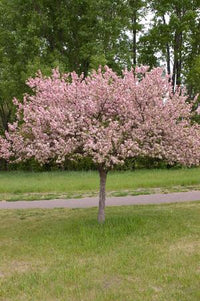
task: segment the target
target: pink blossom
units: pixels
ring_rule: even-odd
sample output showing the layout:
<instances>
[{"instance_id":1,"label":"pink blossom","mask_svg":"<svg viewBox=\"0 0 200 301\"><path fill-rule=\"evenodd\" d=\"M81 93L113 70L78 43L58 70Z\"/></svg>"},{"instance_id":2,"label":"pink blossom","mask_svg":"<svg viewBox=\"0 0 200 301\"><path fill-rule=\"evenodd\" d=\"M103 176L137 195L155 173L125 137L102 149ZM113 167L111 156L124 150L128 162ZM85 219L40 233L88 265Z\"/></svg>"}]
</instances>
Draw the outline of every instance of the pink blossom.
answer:
<instances>
[{"instance_id":1,"label":"pink blossom","mask_svg":"<svg viewBox=\"0 0 200 301\"><path fill-rule=\"evenodd\" d=\"M191 112L192 104L186 102L187 98L184 91L177 91L173 95L171 85L168 80L168 76L164 76L162 68L158 68L148 71L148 67L144 66L131 71L125 70L123 76L119 76L108 67L100 68L87 77L79 76L75 73L61 75L57 69L53 70L52 77L45 77L39 72L35 78L28 79L27 83L34 92L33 96L26 94L21 105L15 98L14 102L17 106L17 121L9 126L9 131L6 135L7 141L1 139L0 155L8 158L9 154L21 161L33 157L42 164L54 158L60 164L67 158L72 159L79 157L90 157L99 169L101 177L116 164L124 164L125 159L131 157L145 156L162 159L170 163L178 162L184 165L198 165L200 156L200 125L191 123ZM105 184L104 180L100 181Z\"/></svg>"},{"instance_id":2,"label":"pink blossom","mask_svg":"<svg viewBox=\"0 0 200 301\"><path fill-rule=\"evenodd\" d=\"M147 156L161 158L170 162L179 162L186 165L199 164L199 128L197 124L191 125L190 119L191 115L191 104L186 102L187 97L178 91L173 95L171 86L161 68L156 68L148 72L148 67L144 66L130 71L124 71L123 77L117 76L109 67L101 68L83 80L83 75L79 77L76 73L61 75L57 69L53 70L52 77L44 77L39 71L37 76L28 80L27 84L35 91L35 95L25 95L21 105L15 98L14 103L18 106L17 115L18 122L9 125L9 133L7 133L7 141L1 145L12 145L12 151L18 159L36 158L39 162L44 163L53 158L60 162L64 161L66 157L73 158L78 155L91 157L96 164L108 169L117 164L122 164L127 157Z\"/></svg>"}]
</instances>

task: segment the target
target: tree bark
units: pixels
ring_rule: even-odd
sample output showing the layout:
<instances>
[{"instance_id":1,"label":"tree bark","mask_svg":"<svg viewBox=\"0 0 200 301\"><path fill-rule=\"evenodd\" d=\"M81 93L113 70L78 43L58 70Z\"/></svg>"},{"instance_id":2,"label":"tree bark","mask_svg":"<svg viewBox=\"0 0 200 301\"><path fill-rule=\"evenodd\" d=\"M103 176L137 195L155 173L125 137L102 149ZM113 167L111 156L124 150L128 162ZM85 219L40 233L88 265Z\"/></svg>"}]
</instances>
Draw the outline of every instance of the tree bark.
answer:
<instances>
[{"instance_id":1,"label":"tree bark","mask_svg":"<svg viewBox=\"0 0 200 301\"><path fill-rule=\"evenodd\" d=\"M172 78L173 92L175 92L177 86L179 87L181 84L182 64L182 50L183 42L182 35L183 33L179 25L175 32L174 43L174 57L173 74ZM180 23L182 20L182 18L184 14L185 13L181 11L179 7L177 7L176 10L176 15L178 18Z\"/></svg>"},{"instance_id":2,"label":"tree bark","mask_svg":"<svg viewBox=\"0 0 200 301\"><path fill-rule=\"evenodd\" d=\"M179 35L179 55L177 65L177 86L180 86L181 84L181 80L182 64L182 31Z\"/></svg>"},{"instance_id":3,"label":"tree bark","mask_svg":"<svg viewBox=\"0 0 200 301\"><path fill-rule=\"evenodd\" d=\"M167 72L169 76L171 75L170 59L170 50L169 43L166 44L167 59ZM170 77L169 79L170 82Z\"/></svg>"},{"instance_id":4,"label":"tree bark","mask_svg":"<svg viewBox=\"0 0 200 301\"><path fill-rule=\"evenodd\" d=\"M4 131L8 131L8 122L10 122L11 113L11 109L9 109L8 105L3 104L3 101L1 104L1 98L0 100L0 126Z\"/></svg>"},{"instance_id":5,"label":"tree bark","mask_svg":"<svg viewBox=\"0 0 200 301\"><path fill-rule=\"evenodd\" d=\"M100 183L99 200L99 205L98 218L98 222L100 223L104 223L105 219L105 203L106 193L105 191L106 185L107 171L103 170L105 169L99 169Z\"/></svg>"},{"instance_id":6,"label":"tree bark","mask_svg":"<svg viewBox=\"0 0 200 301\"><path fill-rule=\"evenodd\" d=\"M133 63L134 67L136 66L137 62L137 44L136 40L137 36L136 23L137 22L136 11L132 17L132 26L133 42Z\"/></svg>"},{"instance_id":7,"label":"tree bark","mask_svg":"<svg viewBox=\"0 0 200 301\"><path fill-rule=\"evenodd\" d=\"M173 68L172 81L172 85L173 93L175 93L176 80L176 76L177 68L176 70L177 62L177 50L175 49L175 45L174 48L174 57Z\"/></svg>"},{"instance_id":8,"label":"tree bark","mask_svg":"<svg viewBox=\"0 0 200 301\"><path fill-rule=\"evenodd\" d=\"M170 47L168 41L166 44L166 54L167 68L167 72L169 76L171 75L171 71L170 60ZM164 14L162 17L163 21L163 24L166 25L166 22ZM170 77L169 80L170 82Z\"/></svg>"}]
</instances>

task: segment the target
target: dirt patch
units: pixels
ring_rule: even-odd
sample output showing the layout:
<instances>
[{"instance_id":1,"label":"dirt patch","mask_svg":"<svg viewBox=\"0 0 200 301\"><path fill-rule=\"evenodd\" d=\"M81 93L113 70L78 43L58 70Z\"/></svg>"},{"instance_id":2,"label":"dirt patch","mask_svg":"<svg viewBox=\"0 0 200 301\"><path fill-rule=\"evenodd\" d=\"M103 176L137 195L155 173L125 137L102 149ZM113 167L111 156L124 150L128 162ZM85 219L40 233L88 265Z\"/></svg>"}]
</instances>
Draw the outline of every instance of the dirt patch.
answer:
<instances>
[{"instance_id":1,"label":"dirt patch","mask_svg":"<svg viewBox=\"0 0 200 301\"><path fill-rule=\"evenodd\" d=\"M35 263L30 261L20 261L14 260L4 265L0 268L0 277L8 277L14 274L15 273L21 274L33 271L39 271L37 270L44 272L46 271L46 267L40 262Z\"/></svg>"},{"instance_id":2,"label":"dirt patch","mask_svg":"<svg viewBox=\"0 0 200 301\"><path fill-rule=\"evenodd\" d=\"M121 279L120 278L116 276L110 277L109 278L108 276L104 278L102 282L102 285L103 289L110 289L108 288L119 286L121 282Z\"/></svg>"},{"instance_id":3,"label":"dirt patch","mask_svg":"<svg viewBox=\"0 0 200 301\"><path fill-rule=\"evenodd\" d=\"M200 241L193 241L189 242L184 240L181 240L176 243L170 246L170 252L176 252L180 253L180 252L188 254L197 253L199 253L200 249Z\"/></svg>"}]
</instances>

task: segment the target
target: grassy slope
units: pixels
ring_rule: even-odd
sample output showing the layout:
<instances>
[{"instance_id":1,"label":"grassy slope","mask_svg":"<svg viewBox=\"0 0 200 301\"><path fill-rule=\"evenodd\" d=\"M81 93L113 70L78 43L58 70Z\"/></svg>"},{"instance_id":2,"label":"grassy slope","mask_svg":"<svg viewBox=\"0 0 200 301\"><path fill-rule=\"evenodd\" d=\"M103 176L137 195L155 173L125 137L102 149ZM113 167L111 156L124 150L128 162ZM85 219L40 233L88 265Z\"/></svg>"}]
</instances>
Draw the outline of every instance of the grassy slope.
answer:
<instances>
[{"instance_id":1,"label":"grassy slope","mask_svg":"<svg viewBox=\"0 0 200 301\"><path fill-rule=\"evenodd\" d=\"M43 198L41 197L48 198L56 197L69 196L79 196L85 193L95 193L98 189L99 181L98 172L47 172L39 173L17 172L0 172L0 199L10 199ZM195 185L200 189L200 168L195 168L193 169L163 170L139 170L131 172L130 171L124 172L111 172L108 174L107 191L117 191L123 194L123 191L128 190L133 192L139 188L146 189L148 194L148 189L158 187L168 187L181 186L183 187Z\"/></svg>"},{"instance_id":2,"label":"grassy slope","mask_svg":"<svg viewBox=\"0 0 200 301\"><path fill-rule=\"evenodd\" d=\"M200 300L200 292L199 288L200 272L199 266L200 258L200 203L186 203L180 204L107 208L107 222L103 225L98 225L96 221L96 208L71 210L69 209L0 211L0 301L26 301L33 300L54 301L58 300L83 301L122 301L134 300L141 301L196 301Z\"/></svg>"}]
</instances>

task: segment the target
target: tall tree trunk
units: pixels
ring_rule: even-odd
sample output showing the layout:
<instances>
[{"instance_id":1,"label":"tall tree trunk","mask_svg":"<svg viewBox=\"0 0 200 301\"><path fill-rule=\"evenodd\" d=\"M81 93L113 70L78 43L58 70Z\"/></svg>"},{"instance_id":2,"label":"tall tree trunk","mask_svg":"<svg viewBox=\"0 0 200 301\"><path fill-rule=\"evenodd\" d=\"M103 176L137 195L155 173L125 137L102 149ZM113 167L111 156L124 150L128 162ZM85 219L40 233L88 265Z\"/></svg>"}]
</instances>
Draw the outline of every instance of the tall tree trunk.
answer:
<instances>
[{"instance_id":1,"label":"tall tree trunk","mask_svg":"<svg viewBox=\"0 0 200 301\"><path fill-rule=\"evenodd\" d=\"M173 67L172 82L173 92L175 92L176 81L176 77L177 69L176 70L177 62L177 51L174 46L174 58Z\"/></svg>"},{"instance_id":2,"label":"tall tree trunk","mask_svg":"<svg viewBox=\"0 0 200 301\"><path fill-rule=\"evenodd\" d=\"M99 200L99 205L98 218L98 222L100 223L104 223L105 219L105 210L104 212L105 206L106 191L105 193L106 183L107 173L108 172L103 169L99 169L100 183Z\"/></svg>"},{"instance_id":3,"label":"tall tree trunk","mask_svg":"<svg viewBox=\"0 0 200 301\"><path fill-rule=\"evenodd\" d=\"M175 32L174 45L174 59L173 74L172 79L173 89L174 93L176 89L176 86L180 86L181 84L182 64L182 50L183 42L182 35L183 33L179 25ZM184 14L184 11L181 11L179 7L177 7L176 10L176 16L178 17L179 21L180 23Z\"/></svg>"},{"instance_id":4,"label":"tall tree trunk","mask_svg":"<svg viewBox=\"0 0 200 301\"><path fill-rule=\"evenodd\" d=\"M137 20L136 12L135 11L132 17L132 26L133 42L133 63L134 67L136 66L137 62L137 36L136 24Z\"/></svg>"},{"instance_id":5,"label":"tall tree trunk","mask_svg":"<svg viewBox=\"0 0 200 301\"><path fill-rule=\"evenodd\" d=\"M166 44L167 58L167 72L170 77L171 74L170 59L170 48L168 43ZM170 79L169 80L170 82Z\"/></svg>"},{"instance_id":6,"label":"tall tree trunk","mask_svg":"<svg viewBox=\"0 0 200 301\"><path fill-rule=\"evenodd\" d=\"M176 86L180 86L181 82L182 63L182 32L176 32L175 34L174 51L174 57L173 74L172 79L173 87L173 91L175 91L176 87Z\"/></svg>"},{"instance_id":7,"label":"tall tree trunk","mask_svg":"<svg viewBox=\"0 0 200 301\"><path fill-rule=\"evenodd\" d=\"M11 115L11 109L7 106L0 102L0 129L2 126L2 130L4 131L8 131L8 124L11 120L10 121ZM1 102L1 98L0 100Z\"/></svg>"},{"instance_id":8,"label":"tall tree trunk","mask_svg":"<svg viewBox=\"0 0 200 301\"><path fill-rule=\"evenodd\" d=\"M182 33L183 32L179 33L179 38L178 36L179 42L179 55L177 65L177 86L180 86L181 84L181 80L182 64Z\"/></svg>"},{"instance_id":9,"label":"tall tree trunk","mask_svg":"<svg viewBox=\"0 0 200 301\"><path fill-rule=\"evenodd\" d=\"M167 71L168 75L171 75L170 59L170 47L168 41L166 44L166 55L167 67ZM163 24L166 25L166 22L164 14L162 17L163 20ZM169 80L170 82L170 77Z\"/></svg>"}]
</instances>

